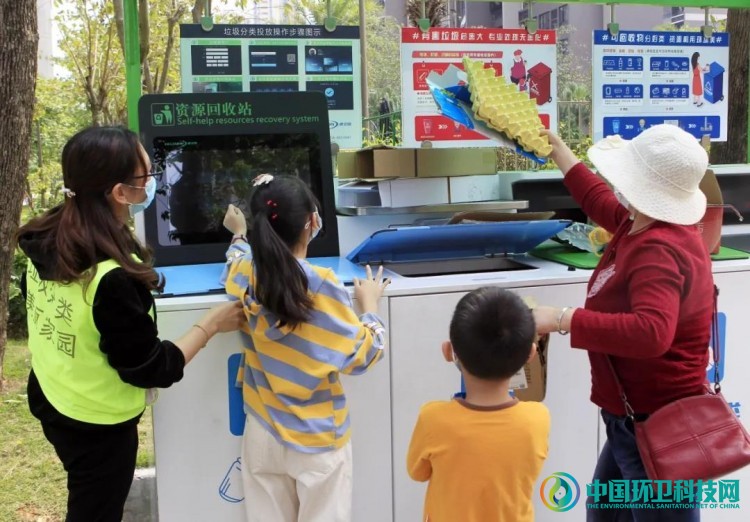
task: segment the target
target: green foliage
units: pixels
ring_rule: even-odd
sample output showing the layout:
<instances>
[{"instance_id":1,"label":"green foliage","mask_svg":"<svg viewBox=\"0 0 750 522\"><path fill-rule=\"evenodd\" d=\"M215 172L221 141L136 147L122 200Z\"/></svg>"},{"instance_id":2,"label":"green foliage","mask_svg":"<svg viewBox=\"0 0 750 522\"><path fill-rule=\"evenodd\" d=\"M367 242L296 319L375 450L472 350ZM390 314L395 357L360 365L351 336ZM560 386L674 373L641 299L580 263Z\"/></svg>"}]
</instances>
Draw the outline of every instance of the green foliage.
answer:
<instances>
[{"instance_id":1,"label":"green foliage","mask_svg":"<svg viewBox=\"0 0 750 522\"><path fill-rule=\"evenodd\" d=\"M74 82L76 94L86 103L91 115L91 122L97 125L124 121L125 96L124 91L124 62L121 48L118 43L113 4L112 0L74 0L66 1L56 0L55 4L58 11L57 21L61 34L59 45L64 55L57 62L70 72Z\"/></svg>"},{"instance_id":2,"label":"green foliage","mask_svg":"<svg viewBox=\"0 0 750 522\"><path fill-rule=\"evenodd\" d=\"M284 7L284 18L286 22L290 24L313 25L323 25L325 19L328 15L327 4L325 0L289 0ZM330 0L330 14L336 21L338 25L359 25L359 10L357 2L353 0ZM375 3L370 0L365 3Z\"/></svg>"},{"instance_id":3,"label":"green foliage","mask_svg":"<svg viewBox=\"0 0 750 522\"><path fill-rule=\"evenodd\" d=\"M12 339L24 339L28 337L25 301L21 293L20 287L21 279L26 268L27 258L19 249L15 251L13 266L11 271L10 296L8 305L9 311L9 316L7 330L8 337Z\"/></svg>"},{"instance_id":4,"label":"green foliage","mask_svg":"<svg viewBox=\"0 0 750 522\"><path fill-rule=\"evenodd\" d=\"M444 26L449 14L447 0L424 0L424 18L429 19L431 27L439 27ZM406 7L407 16L411 25L416 27L419 19L423 18L422 5L422 0L408 0Z\"/></svg>"},{"instance_id":5,"label":"green foliage","mask_svg":"<svg viewBox=\"0 0 750 522\"><path fill-rule=\"evenodd\" d=\"M387 100L391 105L399 103L401 98L400 63L400 24L392 17L385 16L384 9L376 0L363 0L366 24L365 30L368 104L370 108L370 114L374 115L382 99ZM327 13L327 5L325 0L290 0L284 7L285 21L292 24L313 24L322 25ZM359 4L353 0L331 0L331 13L339 25L359 25ZM366 140L378 140L378 136L366 136ZM363 114L366 119L370 115ZM392 107L397 111L399 107Z\"/></svg>"}]
</instances>

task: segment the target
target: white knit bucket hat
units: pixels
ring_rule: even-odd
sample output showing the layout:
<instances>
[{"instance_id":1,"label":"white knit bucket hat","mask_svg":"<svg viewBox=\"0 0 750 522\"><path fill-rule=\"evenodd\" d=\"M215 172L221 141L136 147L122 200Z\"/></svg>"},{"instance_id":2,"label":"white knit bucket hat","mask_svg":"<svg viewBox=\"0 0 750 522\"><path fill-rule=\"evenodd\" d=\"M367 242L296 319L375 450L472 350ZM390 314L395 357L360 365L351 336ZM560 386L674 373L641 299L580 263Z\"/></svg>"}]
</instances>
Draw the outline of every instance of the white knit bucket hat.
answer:
<instances>
[{"instance_id":1,"label":"white knit bucket hat","mask_svg":"<svg viewBox=\"0 0 750 522\"><path fill-rule=\"evenodd\" d=\"M601 175L609 181L612 186L620 192L637 211L656 220L683 225L691 225L700 221L706 210L706 197L698 186L708 167L708 155L696 138L674 125L664 124L651 127L629 142L618 136L610 136L596 143L588 152L588 157Z\"/></svg>"}]
</instances>

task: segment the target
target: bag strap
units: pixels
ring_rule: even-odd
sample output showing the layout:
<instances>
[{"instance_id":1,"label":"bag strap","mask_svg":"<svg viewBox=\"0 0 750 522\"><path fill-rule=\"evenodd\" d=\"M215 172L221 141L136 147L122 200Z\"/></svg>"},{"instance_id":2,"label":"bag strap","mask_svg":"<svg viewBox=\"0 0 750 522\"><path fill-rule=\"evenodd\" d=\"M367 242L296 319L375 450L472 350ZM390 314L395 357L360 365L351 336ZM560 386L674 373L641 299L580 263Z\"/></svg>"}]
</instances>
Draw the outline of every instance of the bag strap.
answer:
<instances>
[{"instance_id":1,"label":"bag strap","mask_svg":"<svg viewBox=\"0 0 750 522\"><path fill-rule=\"evenodd\" d=\"M718 299L719 291L718 287L714 284L714 297L712 323L711 325L712 331L712 349L714 364L714 393L720 393L721 389L721 386L719 382L719 364L721 355L720 350L721 345L719 324L718 307Z\"/></svg>"},{"instance_id":2,"label":"bag strap","mask_svg":"<svg viewBox=\"0 0 750 522\"><path fill-rule=\"evenodd\" d=\"M721 386L719 382L720 343L719 333L718 306L718 301L719 289L715 284L714 289L713 310L711 326L712 341L711 345L714 361L714 393L718 394L721 390ZM634 421L635 412L629 403L626 394L609 355L605 355L607 362L615 381L621 399L624 405L627 417L632 421Z\"/></svg>"}]
</instances>

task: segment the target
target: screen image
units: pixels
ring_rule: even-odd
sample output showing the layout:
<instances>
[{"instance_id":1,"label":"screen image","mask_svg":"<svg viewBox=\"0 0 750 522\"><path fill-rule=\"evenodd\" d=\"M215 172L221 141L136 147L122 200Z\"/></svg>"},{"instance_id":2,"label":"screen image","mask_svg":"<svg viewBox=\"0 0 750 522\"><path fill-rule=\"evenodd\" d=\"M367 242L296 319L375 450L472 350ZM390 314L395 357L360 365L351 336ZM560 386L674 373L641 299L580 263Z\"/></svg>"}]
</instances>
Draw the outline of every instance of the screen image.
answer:
<instances>
[{"instance_id":1,"label":"screen image","mask_svg":"<svg viewBox=\"0 0 750 522\"><path fill-rule=\"evenodd\" d=\"M350 81L308 81L306 84L306 90L323 92L326 98L327 104L329 110L344 110L353 109L354 104L353 91L353 83Z\"/></svg>"},{"instance_id":2,"label":"screen image","mask_svg":"<svg viewBox=\"0 0 750 522\"><path fill-rule=\"evenodd\" d=\"M249 46L250 75L294 75L298 74L297 46Z\"/></svg>"},{"instance_id":3,"label":"screen image","mask_svg":"<svg viewBox=\"0 0 750 522\"><path fill-rule=\"evenodd\" d=\"M192 82L192 93L206 93L229 92L242 92L242 82Z\"/></svg>"},{"instance_id":4,"label":"screen image","mask_svg":"<svg viewBox=\"0 0 750 522\"><path fill-rule=\"evenodd\" d=\"M192 75L242 75L242 67L241 50L240 46L214 45L193 45L191 48L192 70Z\"/></svg>"},{"instance_id":5,"label":"screen image","mask_svg":"<svg viewBox=\"0 0 750 522\"><path fill-rule=\"evenodd\" d=\"M250 225L251 219L249 205L253 179L263 173L296 175L306 182L318 199L322 201L319 140L317 134L253 134L234 136L205 136L170 138L156 138L153 143L153 161L156 168L162 170L155 200L158 242L161 247L223 243L227 244L232 234L223 227L223 220L228 203L234 204L243 210Z\"/></svg>"},{"instance_id":6,"label":"screen image","mask_svg":"<svg viewBox=\"0 0 750 522\"><path fill-rule=\"evenodd\" d=\"M306 74L353 74L352 59L352 48L347 46L324 46L320 47L308 46L305 49L305 70Z\"/></svg>"},{"instance_id":7,"label":"screen image","mask_svg":"<svg viewBox=\"0 0 750 522\"><path fill-rule=\"evenodd\" d=\"M299 85L297 81L291 82L273 81L269 82L255 81L249 82L249 92L299 92Z\"/></svg>"}]
</instances>

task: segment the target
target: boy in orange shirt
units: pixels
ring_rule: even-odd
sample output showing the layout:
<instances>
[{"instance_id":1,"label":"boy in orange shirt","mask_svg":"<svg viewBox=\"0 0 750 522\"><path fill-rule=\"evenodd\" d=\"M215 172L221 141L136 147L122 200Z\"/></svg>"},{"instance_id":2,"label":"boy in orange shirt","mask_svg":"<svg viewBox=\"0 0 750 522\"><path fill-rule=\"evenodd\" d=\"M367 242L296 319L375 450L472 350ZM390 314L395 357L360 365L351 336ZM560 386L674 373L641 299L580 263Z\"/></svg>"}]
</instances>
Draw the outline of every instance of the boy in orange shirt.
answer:
<instances>
[{"instance_id":1,"label":"boy in orange shirt","mask_svg":"<svg viewBox=\"0 0 750 522\"><path fill-rule=\"evenodd\" d=\"M520 402L509 393L510 378L536 353L535 325L531 310L517 295L496 287L483 287L469 293L459 301L450 324L450 341L443 342L442 351L446 360L455 363L463 375L466 391L465 399L429 402L422 407L413 433L407 458L408 473L416 481L428 481L423 520L427 522L530 522L534 520L532 493L547 455L550 424L550 413L542 403Z\"/></svg>"}]
</instances>

